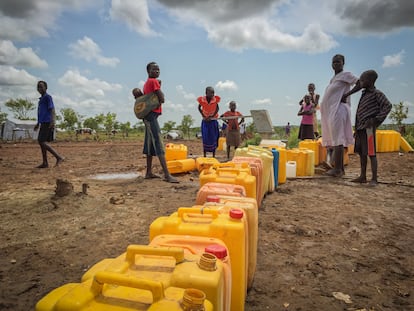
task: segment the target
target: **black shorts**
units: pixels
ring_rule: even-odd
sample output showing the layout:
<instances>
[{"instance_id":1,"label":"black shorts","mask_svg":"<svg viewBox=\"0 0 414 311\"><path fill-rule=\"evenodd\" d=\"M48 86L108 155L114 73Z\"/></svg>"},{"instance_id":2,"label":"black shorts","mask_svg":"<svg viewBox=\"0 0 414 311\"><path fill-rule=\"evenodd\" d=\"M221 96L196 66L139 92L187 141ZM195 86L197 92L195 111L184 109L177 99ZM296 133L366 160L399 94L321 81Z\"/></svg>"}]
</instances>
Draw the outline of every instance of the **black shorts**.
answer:
<instances>
[{"instance_id":1,"label":"black shorts","mask_svg":"<svg viewBox=\"0 0 414 311\"><path fill-rule=\"evenodd\" d=\"M361 130L357 130L355 133L355 139L354 152L357 153L362 156L368 156L368 150L369 146L372 142L368 142L367 132L365 128ZM375 131L374 129L373 136L373 145L374 143L374 145L370 147L373 148L374 154L375 157L376 143L376 138Z\"/></svg>"},{"instance_id":2,"label":"black shorts","mask_svg":"<svg viewBox=\"0 0 414 311\"><path fill-rule=\"evenodd\" d=\"M38 142L50 142L54 140L54 128L50 128L50 123L41 123L38 135Z\"/></svg>"}]
</instances>

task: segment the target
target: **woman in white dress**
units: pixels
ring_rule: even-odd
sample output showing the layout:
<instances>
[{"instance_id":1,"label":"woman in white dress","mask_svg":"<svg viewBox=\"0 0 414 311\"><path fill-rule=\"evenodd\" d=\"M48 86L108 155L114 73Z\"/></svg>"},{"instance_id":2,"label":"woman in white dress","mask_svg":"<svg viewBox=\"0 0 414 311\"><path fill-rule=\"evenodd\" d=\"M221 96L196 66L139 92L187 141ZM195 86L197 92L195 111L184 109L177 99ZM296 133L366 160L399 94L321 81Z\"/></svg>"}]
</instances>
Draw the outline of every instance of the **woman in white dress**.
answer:
<instances>
[{"instance_id":1,"label":"woman in white dress","mask_svg":"<svg viewBox=\"0 0 414 311\"><path fill-rule=\"evenodd\" d=\"M359 78L349 72L344 72L344 67L345 59L343 55L337 54L332 59L332 67L335 73L326 89L320 106L322 135L322 145L334 149L334 167L326 173L331 176L338 177L343 176L344 172L343 160L344 148L353 144L353 133L351 119L351 110L350 97L345 98L344 94L350 91L352 85L355 85L353 90L360 90Z\"/></svg>"}]
</instances>

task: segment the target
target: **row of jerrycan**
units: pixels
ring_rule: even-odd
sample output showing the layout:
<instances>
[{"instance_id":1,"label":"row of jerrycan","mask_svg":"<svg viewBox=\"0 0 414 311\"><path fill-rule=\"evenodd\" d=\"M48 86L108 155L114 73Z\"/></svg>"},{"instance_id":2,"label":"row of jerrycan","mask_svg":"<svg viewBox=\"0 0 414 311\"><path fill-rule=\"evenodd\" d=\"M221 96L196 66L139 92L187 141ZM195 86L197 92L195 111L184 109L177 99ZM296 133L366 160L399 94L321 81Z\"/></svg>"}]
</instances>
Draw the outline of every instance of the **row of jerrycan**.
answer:
<instances>
[{"instance_id":1,"label":"row of jerrycan","mask_svg":"<svg viewBox=\"0 0 414 311\"><path fill-rule=\"evenodd\" d=\"M204 305L204 310L244 310L244 303L247 289L252 283L256 266L258 215L256 200L252 198L216 195L207 197L203 205L196 205L190 208L180 208L174 213L166 217L159 217L150 226L150 245L130 245L124 253L117 257L104 259L93 266L82 276L80 283L70 283L56 289L39 301L36 307L36 311L87 310L166 310L167 306L171 310L194 310L184 308L184 303L196 306Z\"/></svg>"}]
</instances>

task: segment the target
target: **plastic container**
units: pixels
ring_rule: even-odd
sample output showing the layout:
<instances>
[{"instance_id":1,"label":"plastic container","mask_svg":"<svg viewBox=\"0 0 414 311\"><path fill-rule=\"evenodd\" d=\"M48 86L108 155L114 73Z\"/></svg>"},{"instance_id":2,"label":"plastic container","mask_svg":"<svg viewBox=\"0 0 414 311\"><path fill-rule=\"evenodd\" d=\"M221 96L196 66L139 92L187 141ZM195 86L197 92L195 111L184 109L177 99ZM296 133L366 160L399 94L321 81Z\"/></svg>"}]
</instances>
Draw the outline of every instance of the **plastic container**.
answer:
<instances>
[{"instance_id":1,"label":"plastic container","mask_svg":"<svg viewBox=\"0 0 414 311\"><path fill-rule=\"evenodd\" d=\"M302 149L308 149L314 151L314 166L320 165L318 164L320 163L319 156L319 146L317 141L309 139L306 139L299 142L299 148Z\"/></svg>"},{"instance_id":2,"label":"plastic container","mask_svg":"<svg viewBox=\"0 0 414 311\"><path fill-rule=\"evenodd\" d=\"M98 267L94 265L90 270L82 279L84 282L88 278L92 278L100 271L108 271L150 280L161 282L165 288L172 286L182 288L192 287L203 291L212 303L215 310L221 310L231 298L229 294L226 300L225 293L229 293L232 289L226 289L223 263L214 257L215 266L213 270L207 270L199 263L203 258L204 254L184 257L184 248L176 247L167 247L147 245L129 245L126 252L116 258L107 266L102 270L103 266Z\"/></svg>"},{"instance_id":3,"label":"plastic container","mask_svg":"<svg viewBox=\"0 0 414 311\"><path fill-rule=\"evenodd\" d=\"M253 157L246 157L237 156L233 157L232 162L237 163L247 163L251 170L251 174L256 177L256 194L257 204L259 207L264 196L263 170L263 163L262 159Z\"/></svg>"},{"instance_id":4,"label":"plastic container","mask_svg":"<svg viewBox=\"0 0 414 311\"><path fill-rule=\"evenodd\" d=\"M320 138L317 140L319 151L319 163L321 163L327 160L327 148L322 145L322 138Z\"/></svg>"},{"instance_id":5,"label":"plastic container","mask_svg":"<svg viewBox=\"0 0 414 311\"><path fill-rule=\"evenodd\" d=\"M284 184L286 181L286 167L287 157L287 153L286 149L282 148L278 148L277 151L279 152L278 171L278 184Z\"/></svg>"},{"instance_id":6,"label":"plastic container","mask_svg":"<svg viewBox=\"0 0 414 311\"><path fill-rule=\"evenodd\" d=\"M234 156L238 156L253 157L262 159L263 163L263 181L264 195L268 192L274 192L274 180L273 159L273 155L271 151L262 147L254 146L249 146L242 148L236 148Z\"/></svg>"},{"instance_id":7,"label":"plastic container","mask_svg":"<svg viewBox=\"0 0 414 311\"><path fill-rule=\"evenodd\" d=\"M299 151L303 153L305 153L305 176L314 176L315 168L315 153L313 150L305 148L299 148Z\"/></svg>"},{"instance_id":8,"label":"plastic container","mask_svg":"<svg viewBox=\"0 0 414 311\"><path fill-rule=\"evenodd\" d=\"M400 149L405 152L414 152L414 149L412 147L405 138L401 136L400 139Z\"/></svg>"},{"instance_id":9,"label":"plastic container","mask_svg":"<svg viewBox=\"0 0 414 311\"><path fill-rule=\"evenodd\" d=\"M208 169L210 170L205 170L200 173L199 177L200 187L209 182L232 184L243 186L245 188L247 197L251 197L256 199L256 180L255 176L253 176L245 172L239 172L236 170L217 170L219 171Z\"/></svg>"},{"instance_id":10,"label":"plastic container","mask_svg":"<svg viewBox=\"0 0 414 311\"><path fill-rule=\"evenodd\" d=\"M209 195L213 195L217 194L238 197L246 197L246 191L244 186L227 183L208 182L201 186L197 193L196 200L196 204L201 205L205 203Z\"/></svg>"},{"instance_id":11,"label":"plastic container","mask_svg":"<svg viewBox=\"0 0 414 311\"><path fill-rule=\"evenodd\" d=\"M256 202L251 198L229 197L227 196L218 195L214 196L209 196L207 202L203 205L206 207L219 210L222 213L228 213L232 209L242 209L246 217L247 223L247 230L246 230L248 245L248 262L247 283L247 287L249 290L252 286L257 263L257 254L258 232L258 210Z\"/></svg>"},{"instance_id":12,"label":"plastic container","mask_svg":"<svg viewBox=\"0 0 414 311\"><path fill-rule=\"evenodd\" d=\"M186 159L188 153L187 146L183 144L177 144L169 143L165 145L165 155L166 161L179 160Z\"/></svg>"},{"instance_id":13,"label":"plastic container","mask_svg":"<svg viewBox=\"0 0 414 311\"><path fill-rule=\"evenodd\" d=\"M167 165L168 169L171 174L182 173L191 171L195 170L196 166L195 161L194 159L189 158L187 159L177 160L167 161Z\"/></svg>"},{"instance_id":14,"label":"plastic container","mask_svg":"<svg viewBox=\"0 0 414 311\"><path fill-rule=\"evenodd\" d=\"M218 150L220 151L225 150L224 144L226 143L226 137L219 137L217 149Z\"/></svg>"},{"instance_id":15,"label":"plastic container","mask_svg":"<svg viewBox=\"0 0 414 311\"><path fill-rule=\"evenodd\" d=\"M236 311L244 310L244 306L247 287L247 258L248 250L245 248L249 245L245 237L245 223L243 220L243 212L240 210L235 210L227 215L221 214L216 210L204 209L201 213L199 208L179 208L178 211L168 216L159 217L151 223L149 230L150 241L157 236L163 234L171 234L201 236L218 238L224 242L228 248L231 259L232 277L231 310Z\"/></svg>"},{"instance_id":16,"label":"plastic container","mask_svg":"<svg viewBox=\"0 0 414 311\"><path fill-rule=\"evenodd\" d=\"M152 239L149 245L151 246L174 247L182 248L184 251L184 258L190 258L193 256L200 256L204 253L209 253L215 255L223 264L225 289L224 292L224 305L223 310L230 310L231 294L231 259L227 247L223 241L217 238L186 235L180 235L164 234L156 236Z\"/></svg>"},{"instance_id":17,"label":"plastic container","mask_svg":"<svg viewBox=\"0 0 414 311\"><path fill-rule=\"evenodd\" d=\"M296 176L296 172L297 168L296 165L296 161L287 161L286 164L286 177L289 178L295 178Z\"/></svg>"},{"instance_id":18,"label":"plastic container","mask_svg":"<svg viewBox=\"0 0 414 311\"><path fill-rule=\"evenodd\" d=\"M153 311L166 310L172 311L177 310L189 310L187 305L192 306L193 310L198 306L204 306L204 309L200 307L196 310L215 310L213 306L206 298L206 295L202 291L190 288L188 289L173 287L164 288L163 283L142 278L105 271L100 271L93 278L81 283L71 283L63 286L52 291L40 300L36 305L35 311L74 311L83 310L106 311L110 310L117 311L140 310L149 310Z\"/></svg>"},{"instance_id":19,"label":"plastic container","mask_svg":"<svg viewBox=\"0 0 414 311\"><path fill-rule=\"evenodd\" d=\"M196 158L196 167L199 172L200 172L203 170L208 169L213 165L219 163L220 163L216 158L212 157L211 158L205 157L200 157Z\"/></svg>"}]
</instances>

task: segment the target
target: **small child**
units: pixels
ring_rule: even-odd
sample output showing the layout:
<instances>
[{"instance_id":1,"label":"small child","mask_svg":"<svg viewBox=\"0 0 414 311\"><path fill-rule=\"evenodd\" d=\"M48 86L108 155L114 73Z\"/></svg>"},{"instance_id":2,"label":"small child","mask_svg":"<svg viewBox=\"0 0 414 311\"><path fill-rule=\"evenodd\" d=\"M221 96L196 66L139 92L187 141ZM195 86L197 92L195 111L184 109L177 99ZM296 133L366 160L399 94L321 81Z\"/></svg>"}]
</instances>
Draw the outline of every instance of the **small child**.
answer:
<instances>
[{"instance_id":1,"label":"small child","mask_svg":"<svg viewBox=\"0 0 414 311\"><path fill-rule=\"evenodd\" d=\"M240 126L244 121L243 115L236 110L237 105L235 101L231 101L229 104L229 109L231 110L225 112L221 117L230 117L224 120L227 124L226 133L226 143L227 159L230 160L230 146L234 146L236 150L240 143L241 139L240 130Z\"/></svg>"},{"instance_id":2,"label":"small child","mask_svg":"<svg viewBox=\"0 0 414 311\"><path fill-rule=\"evenodd\" d=\"M144 95L142 91L140 91L142 90L138 88L134 88L132 91L132 94L134 97L136 99Z\"/></svg>"},{"instance_id":3,"label":"small child","mask_svg":"<svg viewBox=\"0 0 414 311\"><path fill-rule=\"evenodd\" d=\"M304 100L304 102L301 107L298 113L298 116L302 116L298 137L300 140L309 139L314 139L313 118L314 108L311 102L311 96L309 95L305 95Z\"/></svg>"},{"instance_id":4,"label":"small child","mask_svg":"<svg viewBox=\"0 0 414 311\"><path fill-rule=\"evenodd\" d=\"M355 130L355 152L359 154L361 167L360 176L352 180L352 182L363 183L367 182L366 176L367 162L368 155L370 157L372 176L369 185L373 186L377 185L377 169L378 165L376 155L376 144L375 135L376 129L385 119L391 110L392 109L392 105L385 95L381 91L376 89L375 84L378 74L373 70L369 70L362 73L359 80L361 89L364 89L361 96L356 113ZM351 91L345 95L346 97L353 93Z\"/></svg>"}]
</instances>

